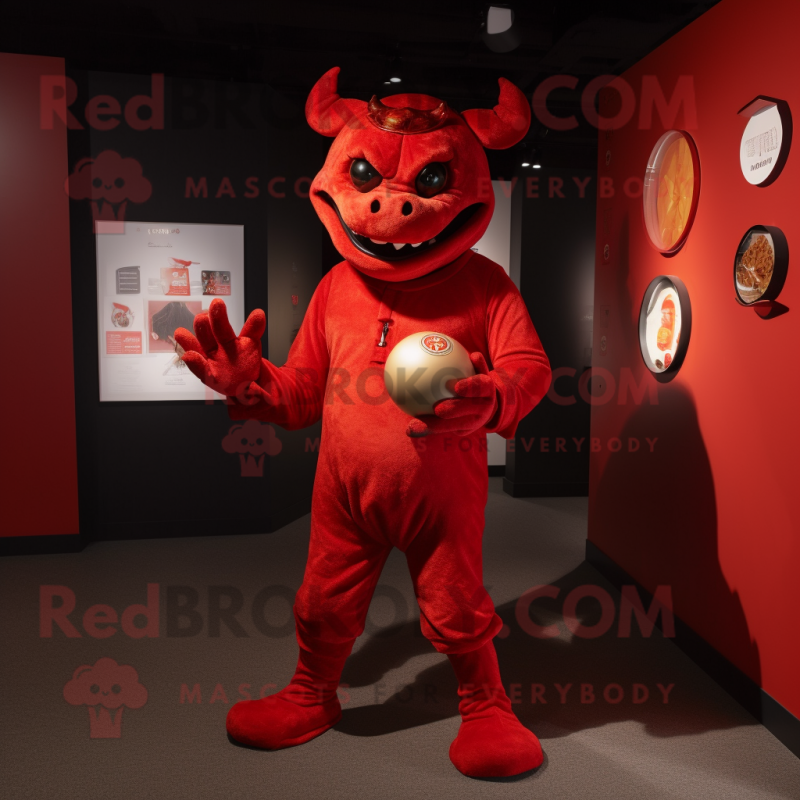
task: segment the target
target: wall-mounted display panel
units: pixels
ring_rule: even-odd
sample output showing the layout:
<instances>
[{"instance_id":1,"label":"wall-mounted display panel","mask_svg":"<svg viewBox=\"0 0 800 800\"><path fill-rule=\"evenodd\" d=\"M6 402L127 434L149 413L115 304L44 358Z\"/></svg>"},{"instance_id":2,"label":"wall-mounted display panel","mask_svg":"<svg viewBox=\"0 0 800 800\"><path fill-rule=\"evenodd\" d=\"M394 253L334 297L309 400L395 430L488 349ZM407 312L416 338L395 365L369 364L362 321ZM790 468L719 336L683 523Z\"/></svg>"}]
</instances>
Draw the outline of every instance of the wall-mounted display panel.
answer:
<instances>
[{"instance_id":1,"label":"wall-mounted display panel","mask_svg":"<svg viewBox=\"0 0 800 800\"><path fill-rule=\"evenodd\" d=\"M639 324L640 350L646 366L654 373L659 374L678 371L685 357L691 332L691 306L687 290L682 281L675 276L667 276L661 275L650 282L644 295L640 311Z\"/></svg>"},{"instance_id":2,"label":"wall-mounted display panel","mask_svg":"<svg viewBox=\"0 0 800 800\"><path fill-rule=\"evenodd\" d=\"M737 113L748 120L742 135L740 146L740 165L743 176L752 185L767 186L779 176L790 150L792 125L789 105L783 101L759 95Z\"/></svg>"},{"instance_id":3,"label":"wall-mounted display panel","mask_svg":"<svg viewBox=\"0 0 800 800\"><path fill-rule=\"evenodd\" d=\"M107 225L98 220L96 237L98 302L99 385L101 401L201 400L222 397L205 387L185 366L176 353L174 332L179 326L192 330L194 317L209 306L214 297L223 296L233 328L238 331L244 323L244 227L239 225L191 224L167 222L125 222L121 230L118 222Z\"/></svg>"},{"instance_id":4,"label":"wall-mounted display panel","mask_svg":"<svg viewBox=\"0 0 800 800\"><path fill-rule=\"evenodd\" d=\"M737 301L743 305L750 305L772 301L778 296L784 284L788 267L788 244L786 238L779 228L758 225L749 229L738 246L734 262L734 284Z\"/></svg>"},{"instance_id":5,"label":"wall-mounted display panel","mask_svg":"<svg viewBox=\"0 0 800 800\"><path fill-rule=\"evenodd\" d=\"M679 249L685 241L695 216L699 196L700 182L699 160L696 147L691 137L686 132L674 130L666 133L658 140L648 160L643 189L643 206L645 225L652 244L662 253L672 253Z\"/></svg>"}]
</instances>

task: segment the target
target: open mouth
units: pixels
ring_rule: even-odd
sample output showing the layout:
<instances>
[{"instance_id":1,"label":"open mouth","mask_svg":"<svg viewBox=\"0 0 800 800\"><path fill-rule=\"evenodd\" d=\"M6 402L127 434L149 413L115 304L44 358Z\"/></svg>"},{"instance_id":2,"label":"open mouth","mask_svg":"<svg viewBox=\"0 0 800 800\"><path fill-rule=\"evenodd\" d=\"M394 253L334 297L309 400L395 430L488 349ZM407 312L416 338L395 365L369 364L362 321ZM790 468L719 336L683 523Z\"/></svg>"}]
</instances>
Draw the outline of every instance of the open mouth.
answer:
<instances>
[{"instance_id":1,"label":"open mouth","mask_svg":"<svg viewBox=\"0 0 800 800\"><path fill-rule=\"evenodd\" d=\"M327 192L319 192L320 196L334 209L344 230L356 248L367 255L386 261L397 261L412 257L423 253L450 237L467 223L483 203L475 203L462 210L448 225L433 238L419 243L400 243L382 242L356 233L345 223L337 206L332 197Z\"/></svg>"}]
</instances>

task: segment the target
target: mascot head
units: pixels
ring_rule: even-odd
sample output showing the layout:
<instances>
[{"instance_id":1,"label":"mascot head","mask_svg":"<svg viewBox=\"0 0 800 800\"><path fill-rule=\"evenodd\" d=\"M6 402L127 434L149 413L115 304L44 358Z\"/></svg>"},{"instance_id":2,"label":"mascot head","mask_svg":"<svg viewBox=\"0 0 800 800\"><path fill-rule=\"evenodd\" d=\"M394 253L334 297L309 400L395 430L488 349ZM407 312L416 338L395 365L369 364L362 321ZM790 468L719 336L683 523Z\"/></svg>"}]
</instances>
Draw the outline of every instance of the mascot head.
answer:
<instances>
[{"instance_id":1,"label":"mascot head","mask_svg":"<svg viewBox=\"0 0 800 800\"><path fill-rule=\"evenodd\" d=\"M529 127L531 115L525 96L511 83L501 78L499 104L493 109L476 109L457 113L445 103L427 95L400 94L368 102L341 98L337 93L338 68L333 68L316 83L306 103L306 117L313 130L335 138L323 167L312 183L310 195L315 208L341 255L361 272L388 281L402 281L420 277L454 260L478 241L489 224L495 202L484 148L499 149L510 147L522 139Z\"/></svg>"}]
</instances>

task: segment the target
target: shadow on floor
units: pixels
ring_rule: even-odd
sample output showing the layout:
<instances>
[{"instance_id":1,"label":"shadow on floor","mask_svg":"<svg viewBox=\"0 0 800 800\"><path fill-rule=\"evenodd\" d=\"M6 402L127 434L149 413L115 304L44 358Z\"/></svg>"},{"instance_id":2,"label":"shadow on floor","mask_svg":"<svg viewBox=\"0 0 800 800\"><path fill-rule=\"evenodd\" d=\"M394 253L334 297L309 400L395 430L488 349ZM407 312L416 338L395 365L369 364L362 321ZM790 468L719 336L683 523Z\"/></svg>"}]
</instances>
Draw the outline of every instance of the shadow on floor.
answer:
<instances>
[{"instance_id":1,"label":"shadow on floor","mask_svg":"<svg viewBox=\"0 0 800 800\"><path fill-rule=\"evenodd\" d=\"M515 712L541 738L554 738L613 722L636 720L653 736L683 736L756 722L741 707L719 702L722 692L656 629L647 637L633 620L629 637L619 636L619 594L586 562L553 584L559 591L557 599L539 598L530 606L530 620L540 625L557 624L563 634L557 638L535 638L521 628L516 616L517 600L497 608L507 627L507 637L495 639L504 685L515 684L520 697ZM661 444L649 459L639 460L632 478L630 462L609 459L595 494L595 517L614 521L614 540L637 567L632 574L646 572L653 586L670 585L676 615L686 621L713 618L722 622L713 629L718 647L737 654L740 666L758 686L760 675L758 648L752 640L738 595L728 587L718 559L716 502L712 472L692 400L683 388L660 389L658 405L635 408L620 437L657 438ZM352 735L371 736L409 728L457 715L456 680L444 655L441 661L418 674L415 680L374 705L346 709L338 730ZM352 686L379 684L386 675L416 656L433 652L415 622L395 626L371 637L348 661L342 680ZM586 584L602 585L614 600L615 622L603 636L588 638L569 633L563 620L563 602L571 591ZM576 617L587 627L596 624L602 614L597 600L585 599L577 607ZM673 501L655 502L666 486L680 491ZM655 492L631 491L632 479L636 486L653 486ZM671 476L683 476L680 481L665 480Z\"/></svg>"},{"instance_id":2,"label":"shadow on floor","mask_svg":"<svg viewBox=\"0 0 800 800\"><path fill-rule=\"evenodd\" d=\"M522 630L517 620L517 600L496 609L508 628L508 636L495 639L504 686L516 691L514 709L520 719L542 739L557 738L581 730L626 720L636 720L653 736L680 736L756 722L743 711L730 716L721 712L719 698L709 699L708 679L656 628L647 638L634 620L628 638L618 636L618 618L605 635L589 639L570 633L564 622L562 601L574 589L590 584L604 588L619 611L619 595L589 564L583 564L553 584L560 591L556 599L538 598L530 605L529 618L538 626L558 625L563 634L557 638L535 638ZM448 660L443 655L438 663L421 671L413 680L372 705L346 709L336 730L355 736L377 736L457 716L457 684ZM391 627L369 638L348 661L341 681L351 687L376 685L378 693L386 675L415 657L433 652L432 646L422 635L417 621ZM600 622L601 608L594 599L580 602L576 619L589 628ZM667 691L667 703L660 685Z\"/></svg>"}]
</instances>

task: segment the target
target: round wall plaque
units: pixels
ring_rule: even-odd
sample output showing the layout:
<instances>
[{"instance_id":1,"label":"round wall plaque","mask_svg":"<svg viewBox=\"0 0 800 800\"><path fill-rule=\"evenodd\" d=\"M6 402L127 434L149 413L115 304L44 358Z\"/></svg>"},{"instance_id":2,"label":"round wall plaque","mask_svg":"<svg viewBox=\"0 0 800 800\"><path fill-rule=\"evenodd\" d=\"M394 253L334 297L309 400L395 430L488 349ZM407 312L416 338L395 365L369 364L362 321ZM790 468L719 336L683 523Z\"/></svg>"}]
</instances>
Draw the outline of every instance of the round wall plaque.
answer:
<instances>
[{"instance_id":1,"label":"round wall plaque","mask_svg":"<svg viewBox=\"0 0 800 800\"><path fill-rule=\"evenodd\" d=\"M685 240L694 219L699 196L700 180L699 159L693 139L686 132L674 130L666 133L658 140L648 160L643 189L643 205L645 225L652 243L661 253L672 253L679 249Z\"/></svg>"},{"instance_id":2,"label":"round wall plaque","mask_svg":"<svg viewBox=\"0 0 800 800\"><path fill-rule=\"evenodd\" d=\"M688 292L682 281L675 276L660 275L651 281L645 292L640 310L639 325L640 350L646 366L654 373L677 372L682 364L688 347L691 330L691 307Z\"/></svg>"},{"instance_id":3,"label":"round wall plaque","mask_svg":"<svg viewBox=\"0 0 800 800\"><path fill-rule=\"evenodd\" d=\"M740 166L744 177L752 185L766 186L773 182L779 175L787 158L791 140L791 115L787 103L770 97L758 96L737 113L748 119L740 142Z\"/></svg>"}]
</instances>

